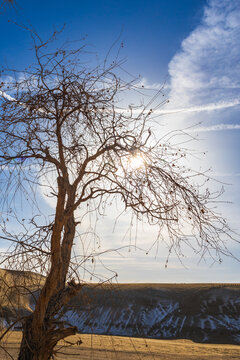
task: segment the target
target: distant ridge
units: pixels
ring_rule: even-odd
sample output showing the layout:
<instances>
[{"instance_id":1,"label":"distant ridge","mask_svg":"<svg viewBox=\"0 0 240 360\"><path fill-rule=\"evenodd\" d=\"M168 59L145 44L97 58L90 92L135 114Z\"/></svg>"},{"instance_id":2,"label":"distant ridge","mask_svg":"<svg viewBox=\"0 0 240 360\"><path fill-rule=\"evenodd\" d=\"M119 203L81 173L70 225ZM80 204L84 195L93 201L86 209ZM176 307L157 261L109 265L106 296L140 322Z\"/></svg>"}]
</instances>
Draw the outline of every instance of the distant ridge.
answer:
<instances>
[{"instance_id":1,"label":"distant ridge","mask_svg":"<svg viewBox=\"0 0 240 360\"><path fill-rule=\"evenodd\" d=\"M181 338L201 342L219 343L240 344L240 284L216 283L171 284L163 283L138 283L132 284L126 283L124 284L85 284L80 292L64 310L64 319L73 325L77 326L80 333L89 333L165 339L174 339ZM14 317L11 306L3 295L6 290L5 286L15 284L27 284L36 297L44 279L41 275L28 272L9 271L0 269L0 297L1 311L0 315L3 325L9 324ZM11 300L13 304L21 314L28 314L34 309L34 299L30 292L21 291L16 294L12 289Z\"/></svg>"}]
</instances>

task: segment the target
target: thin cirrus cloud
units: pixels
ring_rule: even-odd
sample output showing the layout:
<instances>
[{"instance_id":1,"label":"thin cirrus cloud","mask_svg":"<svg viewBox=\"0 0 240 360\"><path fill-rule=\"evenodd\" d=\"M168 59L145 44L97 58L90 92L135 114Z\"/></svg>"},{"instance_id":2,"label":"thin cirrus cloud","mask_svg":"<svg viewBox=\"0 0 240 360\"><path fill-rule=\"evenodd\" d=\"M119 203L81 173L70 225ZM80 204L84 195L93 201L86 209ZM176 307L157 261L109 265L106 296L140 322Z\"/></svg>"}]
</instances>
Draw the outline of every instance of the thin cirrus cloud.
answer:
<instances>
[{"instance_id":1,"label":"thin cirrus cloud","mask_svg":"<svg viewBox=\"0 0 240 360\"><path fill-rule=\"evenodd\" d=\"M180 51L178 51L169 64L170 86L169 98L170 102L166 109L159 110L159 114L165 114L184 113L180 119L184 119L183 115L195 112L194 116L194 120L198 120L197 113L204 111L210 111L211 115L206 118L205 127L200 131L206 131L209 125L209 131L232 130L240 129L238 124L224 124L227 119L234 117L239 109L240 99L240 44L239 40L240 36L240 4L239 0L209 0L204 10L204 14L201 23L183 40ZM215 125L209 124L209 120ZM225 110L224 115L221 110ZM214 110L220 110L215 113Z\"/></svg>"},{"instance_id":2,"label":"thin cirrus cloud","mask_svg":"<svg viewBox=\"0 0 240 360\"><path fill-rule=\"evenodd\" d=\"M234 130L239 130L240 128L240 124L216 124L218 125L214 125L205 127L197 127L190 130L190 132L202 132L217 131Z\"/></svg>"},{"instance_id":3,"label":"thin cirrus cloud","mask_svg":"<svg viewBox=\"0 0 240 360\"><path fill-rule=\"evenodd\" d=\"M218 103L211 103L198 106L193 106L178 108L173 108L161 110L161 109L155 111L156 114L161 115L167 114L184 113L199 112L208 111L219 110L234 107L240 105L240 99L234 99L236 100L228 101L222 101Z\"/></svg>"}]
</instances>

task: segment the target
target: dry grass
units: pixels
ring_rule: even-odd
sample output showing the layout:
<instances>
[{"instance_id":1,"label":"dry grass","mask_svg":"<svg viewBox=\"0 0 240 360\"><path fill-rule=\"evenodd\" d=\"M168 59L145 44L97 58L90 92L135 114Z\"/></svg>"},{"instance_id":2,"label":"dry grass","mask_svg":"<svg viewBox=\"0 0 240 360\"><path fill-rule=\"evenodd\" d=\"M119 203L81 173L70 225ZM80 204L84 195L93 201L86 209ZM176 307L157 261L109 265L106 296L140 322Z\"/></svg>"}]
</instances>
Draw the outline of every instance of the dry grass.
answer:
<instances>
[{"instance_id":1,"label":"dry grass","mask_svg":"<svg viewBox=\"0 0 240 360\"><path fill-rule=\"evenodd\" d=\"M66 342L62 341L58 344L57 349L59 352L55 359L58 360L72 360L76 359L87 360L153 360L159 359L164 360L191 360L195 359L204 360L221 360L240 359L240 346L231 345L213 344L200 344L187 340L159 340L121 337L115 336L89 335L79 335L68 337L66 341L75 342L80 339L82 340L82 345L69 345L66 348ZM15 360L17 358L17 354L21 338L21 332L11 332L8 337L5 343L2 344ZM1 347L0 352L0 359L7 359L6 353Z\"/></svg>"}]
</instances>

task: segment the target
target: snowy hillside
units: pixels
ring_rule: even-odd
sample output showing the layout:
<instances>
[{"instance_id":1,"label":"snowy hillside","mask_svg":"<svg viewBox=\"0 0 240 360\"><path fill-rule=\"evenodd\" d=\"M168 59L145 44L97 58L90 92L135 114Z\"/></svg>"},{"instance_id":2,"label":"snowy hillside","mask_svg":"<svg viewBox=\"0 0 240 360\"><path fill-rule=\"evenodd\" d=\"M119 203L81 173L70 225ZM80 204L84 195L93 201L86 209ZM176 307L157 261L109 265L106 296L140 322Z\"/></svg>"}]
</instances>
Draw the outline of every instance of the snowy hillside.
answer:
<instances>
[{"instance_id":1,"label":"snowy hillside","mask_svg":"<svg viewBox=\"0 0 240 360\"><path fill-rule=\"evenodd\" d=\"M200 342L208 342L240 344L240 284L141 284L99 285L84 285L81 291L65 310L64 320L76 326L80 333L88 333L157 338L162 339L188 339ZM45 279L39 275L26 272L0 270L0 326L6 326L16 319L16 310L19 315L28 315L34 308L34 297L37 297ZM17 292L14 285L18 286ZM21 324L17 324L18 329Z\"/></svg>"},{"instance_id":2,"label":"snowy hillside","mask_svg":"<svg viewBox=\"0 0 240 360\"><path fill-rule=\"evenodd\" d=\"M184 285L151 285L143 284L141 285L123 285L93 289L85 288L66 310L66 319L78 327L79 332L86 333L109 334L116 335L159 338L160 339L183 338L203 342L240 343L240 285L210 285L206 284Z\"/></svg>"}]
</instances>

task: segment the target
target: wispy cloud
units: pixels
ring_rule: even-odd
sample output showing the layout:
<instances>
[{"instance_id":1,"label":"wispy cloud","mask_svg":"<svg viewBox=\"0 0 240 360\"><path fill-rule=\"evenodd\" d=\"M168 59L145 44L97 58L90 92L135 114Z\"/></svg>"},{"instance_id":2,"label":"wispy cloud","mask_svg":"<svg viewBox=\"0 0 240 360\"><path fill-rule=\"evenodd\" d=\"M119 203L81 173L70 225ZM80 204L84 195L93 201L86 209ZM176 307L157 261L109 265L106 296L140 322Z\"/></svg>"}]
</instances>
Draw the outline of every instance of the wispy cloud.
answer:
<instances>
[{"instance_id":1,"label":"wispy cloud","mask_svg":"<svg viewBox=\"0 0 240 360\"><path fill-rule=\"evenodd\" d=\"M161 83L149 83L147 79L143 77L140 81L135 84L136 87L142 87L146 89L153 90L166 90L170 88L170 86L169 84L165 82Z\"/></svg>"},{"instance_id":2,"label":"wispy cloud","mask_svg":"<svg viewBox=\"0 0 240 360\"><path fill-rule=\"evenodd\" d=\"M239 41L240 25L240 4L239 0L210 0L205 8L203 18L201 22L183 42L180 50L173 58L169 65L170 83L171 88L169 96L170 98L170 107L175 108L184 108L183 112L189 112L210 111L238 105L240 96L239 92L240 86L240 45Z\"/></svg>"},{"instance_id":3,"label":"wispy cloud","mask_svg":"<svg viewBox=\"0 0 240 360\"><path fill-rule=\"evenodd\" d=\"M224 109L234 107L240 105L240 99L236 99L228 102L222 101L218 103L212 103L206 104L199 106L192 106L180 108L175 108L165 109L161 110L161 109L155 111L156 114L166 114L183 113L200 112L207 111L211 111Z\"/></svg>"},{"instance_id":4,"label":"wispy cloud","mask_svg":"<svg viewBox=\"0 0 240 360\"><path fill-rule=\"evenodd\" d=\"M240 130L240 125L238 124L217 124L217 125L201 127L194 128L189 131L190 132L202 132L217 131L234 130Z\"/></svg>"},{"instance_id":5,"label":"wispy cloud","mask_svg":"<svg viewBox=\"0 0 240 360\"><path fill-rule=\"evenodd\" d=\"M7 100L12 101L16 101L13 97L9 95L5 92L1 90L0 91L0 97L2 97L6 99Z\"/></svg>"}]
</instances>

